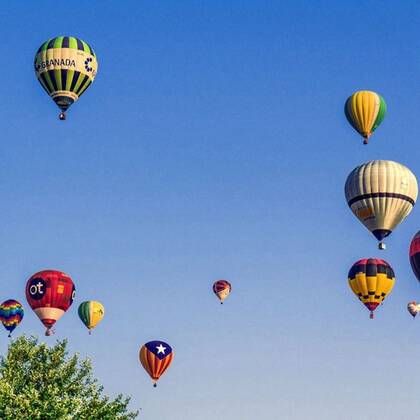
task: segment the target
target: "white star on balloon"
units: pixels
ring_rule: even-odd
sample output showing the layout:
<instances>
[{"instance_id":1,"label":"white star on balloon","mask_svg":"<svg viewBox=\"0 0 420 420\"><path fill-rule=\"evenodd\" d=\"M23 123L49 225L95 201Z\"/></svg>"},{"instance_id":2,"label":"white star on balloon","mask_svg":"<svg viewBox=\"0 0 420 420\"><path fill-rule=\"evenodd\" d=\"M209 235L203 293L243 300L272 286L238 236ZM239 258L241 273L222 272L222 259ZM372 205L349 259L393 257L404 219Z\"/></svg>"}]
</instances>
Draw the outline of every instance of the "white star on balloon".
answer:
<instances>
[{"instance_id":1,"label":"white star on balloon","mask_svg":"<svg viewBox=\"0 0 420 420\"><path fill-rule=\"evenodd\" d=\"M166 347L164 347L161 343L160 345L156 347L158 351L158 354L162 353L165 354Z\"/></svg>"}]
</instances>

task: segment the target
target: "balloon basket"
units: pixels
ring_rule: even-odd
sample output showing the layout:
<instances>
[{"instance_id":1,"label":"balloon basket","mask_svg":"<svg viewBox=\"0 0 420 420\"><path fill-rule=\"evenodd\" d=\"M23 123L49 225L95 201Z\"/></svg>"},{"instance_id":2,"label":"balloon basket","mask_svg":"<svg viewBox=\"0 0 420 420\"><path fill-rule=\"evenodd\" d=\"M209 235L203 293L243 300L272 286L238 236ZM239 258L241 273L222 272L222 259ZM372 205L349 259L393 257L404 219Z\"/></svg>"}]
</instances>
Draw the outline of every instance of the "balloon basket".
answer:
<instances>
[{"instance_id":1,"label":"balloon basket","mask_svg":"<svg viewBox=\"0 0 420 420\"><path fill-rule=\"evenodd\" d=\"M372 319L374 319L374 314L371 310L369 318Z\"/></svg>"},{"instance_id":2,"label":"balloon basket","mask_svg":"<svg viewBox=\"0 0 420 420\"><path fill-rule=\"evenodd\" d=\"M66 120L66 114L63 112L62 111L59 115L59 119L62 121Z\"/></svg>"},{"instance_id":3,"label":"balloon basket","mask_svg":"<svg viewBox=\"0 0 420 420\"><path fill-rule=\"evenodd\" d=\"M381 242L378 244L378 249L381 250L385 250L386 248L386 247L385 243Z\"/></svg>"},{"instance_id":4,"label":"balloon basket","mask_svg":"<svg viewBox=\"0 0 420 420\"><path fill-rule=\"evenodd\" d=\"M155 389L157 387L157 383L154 383L153 386Z\"/></svg>"}]
</instances>

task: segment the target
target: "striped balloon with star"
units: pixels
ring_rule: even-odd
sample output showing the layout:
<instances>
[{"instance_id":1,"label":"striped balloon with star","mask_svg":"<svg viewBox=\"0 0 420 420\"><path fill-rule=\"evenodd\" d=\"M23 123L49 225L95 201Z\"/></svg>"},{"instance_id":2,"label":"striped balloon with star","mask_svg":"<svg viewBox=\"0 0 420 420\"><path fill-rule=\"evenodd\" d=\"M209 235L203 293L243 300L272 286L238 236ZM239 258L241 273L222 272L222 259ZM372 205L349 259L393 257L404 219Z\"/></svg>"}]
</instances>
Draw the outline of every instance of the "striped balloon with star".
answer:
<instances>
[{"instance_id":1,"label":"striped balloon with star","mask_svg":"<svg viewBox=\"0 0 420 420\"><path fill-rule=\"evenodd\" d=\"M170 345L162 341L158 341L154 340L156 341L151 341L143 345L140 350L139 357L141 363L143 367L152 379L155 387L157 382L161 376L168 368L172 362L174 355L173 351Z\"/></svg>"}]
</instances>

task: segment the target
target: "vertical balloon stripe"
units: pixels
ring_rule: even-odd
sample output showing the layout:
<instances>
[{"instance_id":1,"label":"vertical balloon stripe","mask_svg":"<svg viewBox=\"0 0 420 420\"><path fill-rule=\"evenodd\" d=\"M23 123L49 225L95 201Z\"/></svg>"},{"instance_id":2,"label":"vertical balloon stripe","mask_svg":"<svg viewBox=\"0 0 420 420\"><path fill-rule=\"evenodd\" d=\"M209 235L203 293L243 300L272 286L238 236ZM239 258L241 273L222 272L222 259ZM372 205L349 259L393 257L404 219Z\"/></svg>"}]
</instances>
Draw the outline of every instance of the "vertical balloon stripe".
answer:
<instances>
[{"instance_id":1,"label":"vertical balloon stripe","mask_svg":"<svg viewBox=\"0 0 420 420\"><path fill-rule=\"evenodd\" d=\"M382 96L379 95L378 94L380 103L378 112L374 123L372 128L372 132L380 125L384 118L387 111L386 103L385 102Z\"/></svg>"},{"instance_id":2,"label":"vertical balloon stripe","mask_svg":"<svg viewBox=\"0 0 420 420\"><path fill-rule=\"evenodd\" d=\"M73 78L73 79L69 90L74 93L76 85L79 79L81 73L77 71L74 71Z\"/></svg>"},{"instance_id":3,"label":"vertical balloon stripe","mask_svg":"<svg viewBox=\"0 0 420 420\"><path fill-rule=\"evenodd\" d=\"M55 38L53 47L51 48L62 48L62 44L64 37L62 36Z\"/></svg>"},{"instance_id":4,"label":"vertical balloon stripe","mask_svg":"<svg viewBox=\"0 0 420 420\"><path fill-rule=\"evenodd\" d=\"M77 40L73 37L70 37L69 40L69 48L75 49L79 49L78 48Z\"/></svg>"},{"instance_id":5,"label":"vertical balloon stripe","mask_svg":"<svg viewBox=\"0 0 420 420\"><path fill-rule=\"evenodd\" d=\"M81 85L79 89L76 93L79 96L81 96L85 90L89 87L92 82L89 78L90 77L85 76L85 80L84 81Z\"/></svg>"}]
</instances>

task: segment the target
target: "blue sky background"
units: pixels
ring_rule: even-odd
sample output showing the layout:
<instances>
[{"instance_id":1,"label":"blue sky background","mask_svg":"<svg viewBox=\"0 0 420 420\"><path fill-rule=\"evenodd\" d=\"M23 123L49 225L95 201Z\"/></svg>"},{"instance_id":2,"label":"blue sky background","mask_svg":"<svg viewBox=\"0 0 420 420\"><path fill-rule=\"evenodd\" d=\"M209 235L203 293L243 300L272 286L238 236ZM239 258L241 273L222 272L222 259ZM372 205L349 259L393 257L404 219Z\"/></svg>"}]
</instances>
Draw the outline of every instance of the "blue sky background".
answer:
<instances>
[{"instance_id":1,"label":"blue sky background","mask_svg":"<svg viewBox=\"0 0 420 420\"><path fill-rule=\"evenodd\" d=\"M27 277L44 268L59 268L73 277L78 292L74 305L57 324L55 339L69 338L70 350L92 358L97 376L109 394L132 394L132 409L141 408L142 420L368 419L399 419L419 412L420 320L413 321L406 310L407 301L420 298L420 289L408 263L408 244L420 225L419 208L390 236L386 252L378 251L376 241L348 210L343 191L346 176L357 165L371 159L393 159L406 165L420 177L419 71L420 51L419 7L417 1L361 1L353 4L333 1L188 1L90 1L74 7L63 1L10 2L2 7L0 54L3 58L0 111L1 136L0 163L0 257L1 299L16 298L26 305L25 319L16 332L43 336L44 328L25 302L24 289ZM82 37L96 50L100 68L94 84L69 112L65 124L57 119L58 111L36 80L33 69L34 53L45 39L64 34ZM396 286L373 322L347 286L347 271L357 259L371 256L386 258L397 274ZM387 100L388 114L367 148L345 119L342 105L349 94L358 89L378 90ZM174 347L175 360L155 390L138 362L138 351L144 341L163 339ZM90 337L77 317L77 305L88 298L103 301L107 316ZM231 280L234 292L222 308L211 292L212 282L220 277ZM8 341L5 330L0 348L5 353Z\"/></svg>"}]
</instances>

